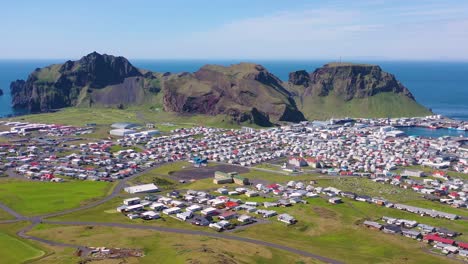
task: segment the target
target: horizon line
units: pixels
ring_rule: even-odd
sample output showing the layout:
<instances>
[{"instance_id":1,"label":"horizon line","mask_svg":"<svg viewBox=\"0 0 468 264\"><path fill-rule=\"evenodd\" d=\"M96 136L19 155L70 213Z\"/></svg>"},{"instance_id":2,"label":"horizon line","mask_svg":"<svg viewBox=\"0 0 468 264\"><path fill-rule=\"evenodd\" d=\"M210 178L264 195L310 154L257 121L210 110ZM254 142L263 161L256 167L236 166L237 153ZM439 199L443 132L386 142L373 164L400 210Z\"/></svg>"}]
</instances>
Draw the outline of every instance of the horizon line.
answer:
<instances>
[{"instance_id":1,"label":"horizon line","mask_svg":"<svg viewBox=\"0 0 468 264\"><path fill-rule=\"evenodd\" d=\"M256 60L261 61L289 61L306 62L310 61L331 62L339 62L340 58L279 58L146 58L130 57L120 56L125 58L130 61L134 60L135 61L235 61L242 62L247 61L247 62ZM445 59L429 58L425 59L419 58L398 58L360 57L362 58L355 57L350 58L346 58L342 59L342 63L356 61L361 62L366 61L395 62L449 62L468 63L468 58L464 59ZM0 58L0 61L33 61L58 60L62 61L73 60L79 60L82 56L78 58L7 58ZM111 55L118 57L120 55Z\"/></svg>"}]
</instances>

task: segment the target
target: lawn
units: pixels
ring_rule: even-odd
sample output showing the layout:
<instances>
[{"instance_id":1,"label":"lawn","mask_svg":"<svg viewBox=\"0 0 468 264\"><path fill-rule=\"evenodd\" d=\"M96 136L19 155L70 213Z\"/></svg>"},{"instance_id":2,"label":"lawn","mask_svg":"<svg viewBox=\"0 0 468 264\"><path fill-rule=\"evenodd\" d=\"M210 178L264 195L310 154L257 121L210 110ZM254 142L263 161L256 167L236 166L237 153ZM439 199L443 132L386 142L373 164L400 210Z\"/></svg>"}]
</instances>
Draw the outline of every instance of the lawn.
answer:
<instances>
[{"instance_id":1,"label":"lawn","mask_svg":"<svg viewBox=\"0 0 468 264\"><path fill-rule=\"evenodd\" d=\"M15 233L22 228L29 224L25 222L10 224L0 224L0 263L21 263L35 259L45 255L46 253L41 249L28 242L16 237Z\"/></svg>"},{"instance_id":2,"label":"lawn","mask_svg":"<svg viewBox=\"0 0 468 264\"><path fill-rule=\"evenodd\" d=\"M145 257L136 259L130 258L125 262L135 263L251 263L319 263L311 259L299 256L286 252L261 246L234 241L230 241L202 236L190 235L170 234L145 230L130 230L121 228L101 227L68 226L40 225L29 233L33 235L64 242L94 246L99 246L144 249Z\"/></svg>"},{"instance_id":3,"label":"lawn","mask_svg":"<svg viewBox=\"0 0 468 264\"><path fill-rule=\"evenodd\" d=\"M17 180L0 180L0 201L20 213L28 216L59 211L76 207L83 205L91 201L102 197L111 189L114 184L105 182L77 181L72 181L60 183L19 181Z\"/></svg>"},{"instance_id":4,"label":"lawn","mask_svg":"<svg viewBox=\"0 0 468 264\"><path fill-rule=\"evenodd\" d=\"M0 254L2 263L22 263L29 260L43 256L44 252L14 237L4 233L0 232Z\"/></svg>"}]
</instances>

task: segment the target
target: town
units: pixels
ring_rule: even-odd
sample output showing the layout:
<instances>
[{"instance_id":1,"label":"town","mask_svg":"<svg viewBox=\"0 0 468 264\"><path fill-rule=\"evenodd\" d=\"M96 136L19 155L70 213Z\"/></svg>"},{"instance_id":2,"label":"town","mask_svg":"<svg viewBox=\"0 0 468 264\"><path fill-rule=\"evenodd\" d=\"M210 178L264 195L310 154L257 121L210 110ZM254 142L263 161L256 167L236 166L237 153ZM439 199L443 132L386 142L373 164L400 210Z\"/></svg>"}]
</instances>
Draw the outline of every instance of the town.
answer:
<instances>
[{"instance_id":1,"label":"town","mask_svg":"<svg viewBox=\"0 0 468 264\"><path fill-rule=\"evenodd\" d=\"M320 177L331 179L358 179L411 192L429 202L455 208L466 209L468 205L468 138L447 136L434 138L408 136L398 128L416 126L427 127L435 125L446 128L466 129L466 123L455 123L437 116L423 118L373 119L347 119L307 122L264 129L245 127L237 129L202 127L177 128L169 132L159 132L154 124L115 123L110 127L107 138L88 138L94 132L95 124L86 124L82 127L11 121L0 121L0 136L5 139L0 145L0 172L10 178L61 183L70 180L115 182L149 172L161 165L182 162L189 164L190 170L174 177L178 182L177 189L160 185L156 182L127 186L121 204L114 209L130 220L161 221L157 219L172 218L187 224L215 230L219 232L230 232L277 221L288 226L298 224L297 216L287 210L299 204L308 204L308 199L323 199L328 203L338 206L351 200L412 213L420 216L467 222L466 216L428 207L419 207L353 190L342 190L331 181L320 185ZM380 230L388 234L398 234L429 243L444 254L468 258L467 242L453 240L460 232L450 231L450 226L435 227L414 221L383 216L378 219L366 219L360 224L364 227ZM289 176L317 175L318 179L310 180L267 181L245 177L242 173L245 169ZM183 188L188 184L209 178L215 188L194 190Z\"/></svg>"}]
</instances>

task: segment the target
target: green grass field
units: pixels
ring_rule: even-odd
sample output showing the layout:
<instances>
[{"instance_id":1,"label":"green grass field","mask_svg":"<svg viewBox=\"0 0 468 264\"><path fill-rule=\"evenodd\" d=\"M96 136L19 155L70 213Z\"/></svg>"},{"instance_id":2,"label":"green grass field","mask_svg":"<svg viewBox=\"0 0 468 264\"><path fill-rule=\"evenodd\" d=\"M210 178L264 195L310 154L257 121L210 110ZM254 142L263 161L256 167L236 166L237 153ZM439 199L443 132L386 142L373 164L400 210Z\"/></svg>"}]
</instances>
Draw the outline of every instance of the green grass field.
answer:
<instances>
[{"instance_id":1,"label":"green grass field","mask_svg":"<svg viewBox=\"0 0 468 264\"><path fill-rule=\"evenodd\" d=\"M311 259L299 256L286 252L261 246L226 240L193 235L188 235L170 234L144 230L131 230L119 228L99 227L77 227L46 225L42 225L31 231L30 234L50 239L71 243L86 244L92 246L100 246L143 249L145 253L144 258L128 258L125 263L229 263L320 263Z\"/></svg>"},{"instance_id":2,"label":"green grass field","mask_svg":"<svg viewBox=\"0 0 468 264\"><path fill-rule=\"evenodd\" d=\"M0 180L0 201L20 213L29 216L34 215L48 213L62 210L77 207L105 195L113 185L113 183L84 181L73 181L61 183L39 182L33 182L13 180L5 180Z\"/></svg>"},{"instance_id":3,"label":"green grass field","mask_svg":"<svg viewBox=\"0 0 468 264\"><path fill-rule=\"evenodd\" d=\"M1 258L0 263L22 263L29 260L42 256L45 252L39 250L36 248L14 237L4 233L0 232L0 254Z\"/></svg>"},{"instance_id":4,"label":"green grass field","mask_svg":"<svg viewBox=\"0 0 468 264\"><path fill-rule=\"evenodd\" d=\"M34 262L31 260L39 258L45 255L46 251L34 243L30 243L29 241L25 241L17 237L16 237L15 233L22 228L29 224L26 222L20 222L12 224L0 224L0 263L17 264L15 263Z\"/></svg>"},{"instance_id":5,"label":"green grass field","mask_svg":"<svg viewBox=\"0 0 468 264\"><path fill-rule=\"evenodd\" d=\"M356 99L346 102L333 96L319 97L306 97L303 102L297 98L298 106L308 119L316 119L323 120L331 118L346 117L397 117L420 116L425 116L431 114L427 109L403 95L399 95L391 93L380 93L374 96L362 99Z\"/></svg>"}]
</instances>

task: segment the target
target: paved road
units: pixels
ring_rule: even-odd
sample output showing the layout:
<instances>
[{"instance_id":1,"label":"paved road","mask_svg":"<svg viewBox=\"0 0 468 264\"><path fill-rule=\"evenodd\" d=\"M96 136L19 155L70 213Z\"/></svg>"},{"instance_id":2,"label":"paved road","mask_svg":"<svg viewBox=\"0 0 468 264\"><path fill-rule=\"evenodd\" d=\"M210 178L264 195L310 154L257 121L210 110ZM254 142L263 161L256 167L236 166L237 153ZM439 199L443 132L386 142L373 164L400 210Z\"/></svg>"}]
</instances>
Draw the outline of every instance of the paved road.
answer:
<instances>
[{"instance_id":1,"label":"paved road","mask_svg":"<svg viewBox=\"0 0 468 264\"><path fill-rule=\"evenodd\" d=\"M4 210L5 211L16 218L17 219L24 219L24 216L23 216L7 206L1 203L0 204L0 209Z\"/></svg>"},{"instance_id":2,"label":"paved road","mask_svg":"<svg viewBox=\"0 0 468 264\"><path fill-rule=\"evenodd\" d=\"M268 242L243 237L228 235L224 233L214 233L203 231L199 231L193 230L162 227L129 224L115 223L84 222L78 221L51 221L43 220L44 223L61 225L84 226L102 226L133 229L151 230L155 231L173 233L189 235L195 235L212 237L249 243L264 246L270 247L286 251L307 257L313 258L328 263L337 264L341 264L342 262L321 256L308 252L289 247Z\"/></svg>"}]
</instances>

